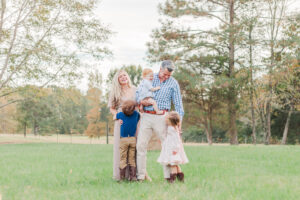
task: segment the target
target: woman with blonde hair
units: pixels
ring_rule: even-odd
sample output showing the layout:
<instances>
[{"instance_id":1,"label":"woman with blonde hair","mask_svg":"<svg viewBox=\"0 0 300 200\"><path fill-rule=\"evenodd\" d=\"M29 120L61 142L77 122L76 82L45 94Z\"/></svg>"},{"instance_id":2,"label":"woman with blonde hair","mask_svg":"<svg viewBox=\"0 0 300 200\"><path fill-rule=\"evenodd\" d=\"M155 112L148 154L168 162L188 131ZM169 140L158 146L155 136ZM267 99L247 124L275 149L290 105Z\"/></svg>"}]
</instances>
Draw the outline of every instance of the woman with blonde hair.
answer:
<instances>
[{"instance_id":1,"label":"woman with blonde hair","mask_svg":"<svg viewBox=\"0 0 300 200\"><path fill-rule=\"evenodd\" d=\"M131 81L127 72L121 69L115 74L112 81L109 99L108 104L108 106L110 109L111 114L114 116L119 112L121 112L122 108L122 104L127 100L135 100L136 87L132 85ZM120 138L120 123L117 119L114 124L114 138L113 159L113 179L118 180L120 180L120 174L119 170L120 156L119 150ZM128 177L128 168L126 171L126 177Z\"/></svg>"},{"instance_id":2,"label":"woman with blonde hair","mask_svg":"<svg viewBox=\"0 0 300 200\"><path fill-rule=\"evenodd\" d=\"M130 78L128 74L125 70L121 69L115 74L112 81L110 93L109 97L108 106L112 115L115 116L117 113L122 111L122 105L125 101L130 100L136 100L136 87L132 85ZM121 125L119 120L116 120L114 124L114 136L113 159L113 179L118 180L119 182L120 178L120 169L119 171L120 157L119 149L120 141L120 125ZM126 172L126 178L130 177L129 176L129 169L127 169ZM146 172L146 176L145 179L151 181L151 179Z\"/></svg>"}]
</instances>

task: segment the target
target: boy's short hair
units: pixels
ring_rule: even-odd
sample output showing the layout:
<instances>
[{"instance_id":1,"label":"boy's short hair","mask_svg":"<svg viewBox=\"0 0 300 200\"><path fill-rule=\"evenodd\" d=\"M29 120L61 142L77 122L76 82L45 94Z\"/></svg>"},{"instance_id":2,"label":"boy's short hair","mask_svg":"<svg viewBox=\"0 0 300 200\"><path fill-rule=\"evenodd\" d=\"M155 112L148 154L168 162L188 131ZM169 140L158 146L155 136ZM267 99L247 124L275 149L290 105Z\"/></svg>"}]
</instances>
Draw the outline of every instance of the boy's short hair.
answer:
<instances>
[{"instance_id":1,"label":"boy's short hair","mask_svg":"<svg viewBox=\"0 0 300 200\"><path fill-rule=\"evenodd\" d=\"M170 113L169 111L168 118L172 126L177 126L180 122L180 116L177 112L173 111L171 111Z\"/></svg>"},{"instance_id":2,"label":"boy's short hair","mask_svg":"<svg viewBox=\"0 0 300 200\"><path fill-rule=\"evenodd\" d=\"M145 68L142 73L142 77L145 78L148 74L153 73L153 70L149 68Z\"/></svg>"},{"instance_id":3,"label":"boy's short hair","mask_svg":"<svg viewBox=\"0 0 300 200\"><path fill-rule=\"evenodd\" d=\"M128 100L124 102L122 106L122 112L127 116L128 116L132 115L135 110L136 104L137 103L133 100Z\"/></svg>"}]
</instances>

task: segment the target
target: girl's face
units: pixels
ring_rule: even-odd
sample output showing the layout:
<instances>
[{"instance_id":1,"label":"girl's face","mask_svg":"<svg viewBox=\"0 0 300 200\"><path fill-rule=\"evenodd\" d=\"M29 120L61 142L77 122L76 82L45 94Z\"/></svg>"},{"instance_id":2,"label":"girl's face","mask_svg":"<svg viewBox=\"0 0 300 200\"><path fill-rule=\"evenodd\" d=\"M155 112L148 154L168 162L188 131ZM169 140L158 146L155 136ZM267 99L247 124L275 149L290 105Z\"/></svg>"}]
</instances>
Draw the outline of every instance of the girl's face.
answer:
<instances>
[{"instance_id":1,"label":"girl's face","mask_svg":"<svg viewBox=\"0 0 300 200\"><path fill-rule=\"evenodd\" d=\"M128 78L127 74L125 72L121 72L118 77L119 84L122 85L127 85L129 81Z\"/></svg>"},{"instance_id":2,"label":"girl's face","mask_svg":"<svg viewBox=\"0 0 300 200\"><path fill-rule=\"evenodd\" d=\"M145 78L148 80L152 81L154 77L153 73L149 73Z\"/></svg>"}]
</instances>

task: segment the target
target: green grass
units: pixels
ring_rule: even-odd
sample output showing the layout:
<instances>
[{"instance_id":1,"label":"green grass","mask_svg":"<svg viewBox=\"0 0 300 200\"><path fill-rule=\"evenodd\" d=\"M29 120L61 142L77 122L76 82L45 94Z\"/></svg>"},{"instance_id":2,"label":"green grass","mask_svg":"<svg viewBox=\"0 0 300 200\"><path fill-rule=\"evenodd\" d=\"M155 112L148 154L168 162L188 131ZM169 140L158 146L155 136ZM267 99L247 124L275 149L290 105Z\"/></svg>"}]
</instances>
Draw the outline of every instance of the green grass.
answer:
<instances>
[{"instance_id":1,"label":"green grass","mask_svg":"<svg viewBox=\"0 0 300 200\"><path fill-rule=\"evenodd\" d=\"M162 167L156 161L159 151L148 152L148 172L154 182L134 183L118 183L112 180L112 145L86 145L64 144L16 144L14 145L0 145L0 192L3 200L10 199L97 199L195 199L264 199L292 200L291 199L300 199L300 146L294 146L228 146L194 146L184 147L191 163L181 166L186 176L185 183L168 184L163 179Z\"/></svg>"}]
</instances>

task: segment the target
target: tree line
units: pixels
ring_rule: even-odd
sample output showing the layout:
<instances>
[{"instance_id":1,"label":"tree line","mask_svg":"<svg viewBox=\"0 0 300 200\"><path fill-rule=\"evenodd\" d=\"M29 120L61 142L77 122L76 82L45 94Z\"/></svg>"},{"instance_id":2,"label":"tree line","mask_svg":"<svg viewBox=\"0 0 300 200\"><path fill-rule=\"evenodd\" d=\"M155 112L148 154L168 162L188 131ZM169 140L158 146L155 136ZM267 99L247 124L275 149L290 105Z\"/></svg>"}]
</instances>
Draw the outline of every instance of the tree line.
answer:
<instances>
[{"instance_id":1,"label":"tree line","mask_svg":"<svg viewBox=\"0 0 300 200\"><path fill-rule=\"evenodd\" d=\"M261 1L249 0L167 0L159 6L161 26L153 30L148 46L147 58L151 64L167 59L173 60L177 67L174 76L180 84L185 110L183 140L188 141L204 141L209 143L226 141L235 144L246 142L271 144L272 143L299 143L300 137L300 110L300 38L300 15L290 11L293 0L265 0ZM29 0L1 0L0 23L0 131L4 133L30 132L37 134L85 134L93 137L103 135L113 123L107 107L108 88L116 69L111 70L106 80L102 79L101 73L94 70L95 63L112 54L105 45L112 33L94 13L99 2L94 0L85 1ZM122 66L129 74L133 84L137 86L141 79L142 66ZM76 86L78 80L87 73L90 78L87 92L80 91ZM203 21L215 26L205 27Z\"/></svg>"}]
</instances>

